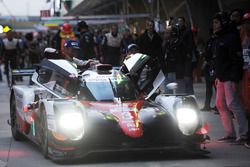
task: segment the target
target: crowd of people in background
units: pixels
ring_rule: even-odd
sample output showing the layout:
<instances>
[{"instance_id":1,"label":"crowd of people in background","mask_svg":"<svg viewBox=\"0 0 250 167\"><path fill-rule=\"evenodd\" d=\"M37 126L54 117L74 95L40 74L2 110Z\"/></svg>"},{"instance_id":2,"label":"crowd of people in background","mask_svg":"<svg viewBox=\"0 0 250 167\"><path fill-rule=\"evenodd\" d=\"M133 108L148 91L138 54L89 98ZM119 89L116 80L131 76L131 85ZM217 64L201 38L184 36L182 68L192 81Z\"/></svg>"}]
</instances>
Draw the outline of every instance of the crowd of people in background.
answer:
<instances>
[{"instance_id":1,"label":"crowd of people in background","mask_svg":"<svg viewBox=\"0 0 250 167\"><path fill-rule=\"evenodd\" d=\"M88 24L84 21L80 21L77 25L77 33L73 32L73 27L68 23L64 23L58 30L56 34L45 33L41 32L21 34L11 30L7 32L5 37L0 40L0 46L1 62L5 65L4 72L9 82L9 68L13 69L27 67L31 67L35 64L39 63L43 57L44 48L51 47L56 49L61 57L72 61L78 60L83 63L87 64L96 59L102 63L106 63L115 66L121 66L124 59L128 53L128 48L136 48L136 51L150 56L151 60L148 66L148 77L155 76L160 69L164 72L166 79L165 84L172 82L177 82L178 86L177 93L194 94L193 82L202 82L201 76L203 72L206 86L206 97L204 106L201 111L209 111L213 110L220 115L223 126L226 132L226 136L218 139L219 142L234 141L239 143L246 142L246 146L250 148L249 137L249 133L246 128L247 120L246 114L238 96L238 87L243 75L243 70L250 61L250 13L245 13L239 9L234 9L230 13L222 12L216 13L211 20L211 28L207 30L211 37L207 40L199 39L199 28L188 26L185 17L178 17L175 23L166 26L164 33L159 33L154 30L155 22L150 19L146 21L145 30L140 34L132 34L129 28L125 28L123 32L119 32L119 27L115 24L110 27L110 31L106 31L99 29L92 31ZM72 46L79 48L79 52L73 56L69 54L69 47ZM239 135L236 139L236 133L233 124L233 117L237 120ZM216 106L212 107L211 103L213 88L216 96ZM2 71L0 74L0 82L2 79Z\"/></svg>"}]
</instances>

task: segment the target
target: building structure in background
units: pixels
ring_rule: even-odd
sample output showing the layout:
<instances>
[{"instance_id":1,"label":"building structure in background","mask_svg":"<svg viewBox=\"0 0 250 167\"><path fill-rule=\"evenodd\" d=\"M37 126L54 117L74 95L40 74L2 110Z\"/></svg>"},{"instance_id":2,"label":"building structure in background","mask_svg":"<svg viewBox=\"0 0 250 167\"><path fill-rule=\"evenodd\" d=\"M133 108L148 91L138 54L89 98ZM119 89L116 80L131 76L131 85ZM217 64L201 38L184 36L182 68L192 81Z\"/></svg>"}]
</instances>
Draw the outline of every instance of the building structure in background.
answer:
<instances>
[{"instance_id":1,"label":"building structure in background","mask_svg":"<svg viewBox=\"0 0 250 167\"><path fill-rule=\"evenodd\" d=\"M189 21L190 25L198 27L200 31L199 34L204 37L208 37L208 28L210 24L213 14L221 10L225 11L229 11L235 8L240 8L244 11L249 10L250 2L249 0L185 0L177 0L173 1L159 0L82 0L74 1L70 0L72 1L72 6L64 16L75 16L98 15L107 15L112 14L123 15L131 14L148 13L153 20L160 21L163 25L167 19L168 21L171 17L176 18L179 16L183 16ZM135 18L131 19L127 18L125 22L129 25L139 25L143 23L140 19Z\"/></svg>"},{"instance_id":2,"label":"building structure in background","mask_svg":"<svg viewBox=\"0 0 250 167\"><path fill-rule=\"evenodd\" d=\"M39 26L40 21L40 17L36 16L14 16L16 17L10 16L0 16L0 25L7 26L5 25L9 26L16 31L20 32L24 32L41 31L45 31L47 27Z\"/></svg>"},{"instance_id":3,"label":"building structure in background","mask_svg":"<svg viewBox=\"0 0 250 167\"><path fill-rule=\"evenodd\" d=\"M149 17L155 20L157 25L156 29L163 30L167 20L171 18L174 20L179 16L184 16L188 21L190 25L198 27L200 36L206 38L208 37L208 29L210 25L211 18L213 14L219 11L229 11L235 8L240 8L244 11L249 10L250 0L178 0L172 1L160 0L46 0L47 4L47 8L42 10L41 11L42 22L40 23L50 28L56 28L66 20L74 25L78 20L83 19L87 21L91 25L95 25L99 24L103 25L107 24L116 23L121 25L121 27L130 27L133 32L139 33L141 28L145 27L144 22L145 17ZM39 21L36 17L35 21L32 17L15 18L15 16L10 16L8 19L0 17L0 23L5 24L6 22L13 25L18 29L47 29L38 24Z\"/></svg>"}]
</instances>

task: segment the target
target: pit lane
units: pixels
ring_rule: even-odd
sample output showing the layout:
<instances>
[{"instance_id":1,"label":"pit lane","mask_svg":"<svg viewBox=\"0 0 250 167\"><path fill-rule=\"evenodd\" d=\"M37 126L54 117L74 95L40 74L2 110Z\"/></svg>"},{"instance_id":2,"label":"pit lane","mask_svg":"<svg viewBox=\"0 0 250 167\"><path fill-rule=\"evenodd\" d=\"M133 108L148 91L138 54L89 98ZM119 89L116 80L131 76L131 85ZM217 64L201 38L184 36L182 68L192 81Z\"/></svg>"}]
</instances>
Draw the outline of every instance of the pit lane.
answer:
<instances>
[{"instance_id":1,"label":"pit lane","mask_svg":"<svg viewBox=\"0 0 250 167\"><path fill-rule=\"evenodd\" d=\"M17 142L12 139L10 128L6 121L9 119L9 89L7 86L6 82L1 82L0 85L0 138L0 167L15 167L19 166L32 167L40 167L68 166L72 167L81 166L115 167L119 166L134 167L134 166L141 167L161 167L165 166L176 167L187 166L185 167L201 166L208 166L215 167L219 166L236 167L246 167L250 165L249 150L240 145L232 145L225 143L219 143L215 142L216 138L223 136L224 132L220 120L219 115L216 115L210 112L203 112L202 117L204 121L208 121L210 128L210 136L212 140L206 147L211 152L209 155L196 157L183 154L176 152L135 152L119 152L99 153L91 154L80 160L68 161L59 163L55 163L50 160L44 158L38 147L29 141ZM201 84L194 84L196 95L201 108L203 103L205 94L205 83Z\"/></svg>"}]
</instances>

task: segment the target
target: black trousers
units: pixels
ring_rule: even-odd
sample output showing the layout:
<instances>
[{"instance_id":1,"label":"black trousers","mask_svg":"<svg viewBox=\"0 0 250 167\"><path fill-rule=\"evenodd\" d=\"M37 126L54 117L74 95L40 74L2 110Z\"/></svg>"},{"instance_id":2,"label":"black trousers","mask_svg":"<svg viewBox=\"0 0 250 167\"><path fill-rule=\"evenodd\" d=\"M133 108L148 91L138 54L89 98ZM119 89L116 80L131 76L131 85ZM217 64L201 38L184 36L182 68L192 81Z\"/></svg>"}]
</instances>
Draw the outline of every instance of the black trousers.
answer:
<instances>
[{"instance_id":1,"label":"black trousers","mask_svg":"<svg viewBox=\"0 0 250 167\"><path fill-rule=\"evenodd\" d=\"M120 48L118 47L113 47L107 46L104 57L104 63L110 64L114 66L120 66Z\"/></svg>"},{"instance_id":2,"label":"black trousers","mask_svg":"<svg viewBox=\"0 0 250 167\"><path fill-rule=\"evenodd\" d=\"M12 56L14 57L7 57L7 55L4 59L4 64L5 74L9 74L9 63L10 65L10 69L17 69L17 61L16 57Z\"/></svg>"},{"instance_id":3,"label":"black trousers","mask_svg":"<svg viewBox=\"0 0 250 167\"><path fill-rule=\"evenodd\" d=\"M216 92L216 88L214 82L216 81L212 80L206 80L206 95L204 107L206 107L210 108L210 105L213 93L213 88L214 88Z\"/></svg>"},{"instance_id":4,"label":"black trousers","mask_svg":"<svg viewBox=\"0 0 250 167\"><path fill-rule=\"evenodd\" d=\"M4 73L6 74L8 84L10 84L10 76L13 76L11 75L10 75L10 71L8 70L16 69L18 68L17 64L17 60L16 56L5 56L4 59L4 71L5 69ZM12 83L14 83L14 77L12 77ZM10 64L10 68L9 66Z\"/></svg>"}]
</instances>

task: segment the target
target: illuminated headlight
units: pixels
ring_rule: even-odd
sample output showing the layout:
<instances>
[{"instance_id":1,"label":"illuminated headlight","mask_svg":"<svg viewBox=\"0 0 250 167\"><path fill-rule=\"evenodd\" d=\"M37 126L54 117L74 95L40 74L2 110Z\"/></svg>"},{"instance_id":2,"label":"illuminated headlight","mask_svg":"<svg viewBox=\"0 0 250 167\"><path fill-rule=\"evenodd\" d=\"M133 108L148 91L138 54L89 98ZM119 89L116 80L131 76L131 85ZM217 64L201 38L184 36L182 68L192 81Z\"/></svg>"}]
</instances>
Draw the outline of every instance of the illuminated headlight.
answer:
<instances>
[{"instance_id":1,"label":"illuminated headlight","mask_svg":"<svg viewBox=\"0 0 250 167\"><path fill-rule=\"evenodd\" d=\"M194 133L197 128L199 124L199 121L197 113L194 109L190 108L178 108L176 112L176 115L178 123L179 128L182 132L183 134L188 135L192 135Z\"/></svg>"},{"instance_id":2,"label":"illuminated headlight","mask_svg":"<svg viewBox=\"0 0 250 167\"><path fill-rule=\"evenodd\" d=\"M73 113L68 112L70 113L64 113L60 115L58 123L60 128L66 131L72 131L76 130L83 129L84 125L84 122L82 114L77 112L71 112Z\"/></svg>"}]
</instances>

